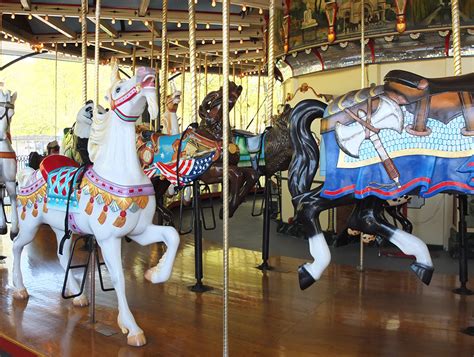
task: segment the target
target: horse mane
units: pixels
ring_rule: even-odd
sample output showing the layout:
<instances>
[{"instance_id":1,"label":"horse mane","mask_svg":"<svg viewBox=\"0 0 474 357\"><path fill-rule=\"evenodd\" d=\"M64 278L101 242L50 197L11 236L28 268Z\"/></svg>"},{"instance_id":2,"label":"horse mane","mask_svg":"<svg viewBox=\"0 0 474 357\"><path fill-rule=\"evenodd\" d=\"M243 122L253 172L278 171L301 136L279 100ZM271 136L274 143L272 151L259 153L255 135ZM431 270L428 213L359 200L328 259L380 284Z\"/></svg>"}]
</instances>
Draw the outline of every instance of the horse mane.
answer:
<instances>
[{"instance_id":1,"label":"horse mane","mask_svg":"<svg viewBox=\"0 0 474 357\"><path fill-rule=\"evenodd\" d=\"M93 121L91 127L89 140L88 145L88 150L90 157L91 161L94 162L101 147L106 141L106 137L108 130L111 116L110 112L101 113L96 109L94 110Z\"/></svg>"}]
</instances>

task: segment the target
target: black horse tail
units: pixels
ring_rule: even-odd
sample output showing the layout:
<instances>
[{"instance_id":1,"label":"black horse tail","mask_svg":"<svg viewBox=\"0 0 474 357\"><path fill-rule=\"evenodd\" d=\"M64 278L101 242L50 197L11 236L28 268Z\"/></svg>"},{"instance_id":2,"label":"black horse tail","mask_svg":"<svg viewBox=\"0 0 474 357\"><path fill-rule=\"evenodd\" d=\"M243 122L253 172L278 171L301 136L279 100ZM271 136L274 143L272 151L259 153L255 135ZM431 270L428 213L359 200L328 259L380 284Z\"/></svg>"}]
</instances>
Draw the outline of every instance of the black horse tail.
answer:
<instances>
[{"instance_id":1,"label":"black horse tail","mask_svg":"<svg viewBox=\"0 0 474 357\"><path fill-rule=\"evenodd\" d=\"M290 115L290 137L293 150L293 154L289 169L288 177L289 183L289 190L293 198L309 191L313 180L319 166L319 149L311 130L311 125L314 120L318 118L322 118L327 105L321 101L315 100L304 100L296 105Z\"/></svg>"}]
</instances>

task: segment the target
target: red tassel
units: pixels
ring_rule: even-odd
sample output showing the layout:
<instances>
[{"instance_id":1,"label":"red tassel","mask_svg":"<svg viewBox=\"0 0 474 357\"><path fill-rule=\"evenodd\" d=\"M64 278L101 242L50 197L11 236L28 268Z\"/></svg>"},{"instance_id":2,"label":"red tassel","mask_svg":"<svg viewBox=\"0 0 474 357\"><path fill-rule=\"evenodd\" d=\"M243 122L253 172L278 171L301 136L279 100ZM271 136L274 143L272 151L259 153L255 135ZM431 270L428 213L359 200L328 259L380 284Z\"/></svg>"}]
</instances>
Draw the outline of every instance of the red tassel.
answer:
<instances>
[{"instance_id":1,"label":"red tassel","mask_svg":"<svg viewBox=\"0 0 474 357\"><path fill-rule=\"evenodd\" d=\"M113 224L114 226L120 228L124 226L126 222L126 211L121 211L119 215L116 219Z\"/></svg>"}]
</instances>

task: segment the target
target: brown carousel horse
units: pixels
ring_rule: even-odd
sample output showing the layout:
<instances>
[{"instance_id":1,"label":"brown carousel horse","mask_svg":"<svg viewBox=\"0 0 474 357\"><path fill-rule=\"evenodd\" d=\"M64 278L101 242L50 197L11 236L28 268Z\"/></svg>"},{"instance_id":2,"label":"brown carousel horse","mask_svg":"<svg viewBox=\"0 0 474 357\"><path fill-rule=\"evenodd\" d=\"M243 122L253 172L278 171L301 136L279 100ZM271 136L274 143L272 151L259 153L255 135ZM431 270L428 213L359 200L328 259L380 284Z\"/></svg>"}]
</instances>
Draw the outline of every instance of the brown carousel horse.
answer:
<instances>
[{"instance_id":1,"label":"brown carousel horse","mask_svg":"<svg viewBox=\"0 0 474 357\"><path fill-rule=\"evenodd\" d=\"M155 190L156 197L162 197L171 184L180 187L191 182L195 179L199 179L208 184L221 183L223 178L222 151L222 87L218 90L208 94L199 108L199 115L202 120L198 125L192 124L181 134L170 136L144 130L139 132L138 148L140 160L145 171L152 180ZM228 149L230 154L229 159L229 173L230 203L229 216L231 217L237 208L244 199L256 181L256 172L252 169L238 167L239 157L238 147L234 144L230 144ZM197 166L202 166L204 170L181 173L181 164L177 165L177 157L183 163L186 159L191 158L201 160ZM237 101L243 88L230 81L229 96L229 108L232 109ZM171 220L171 213L162 205L157 206L166 220ZM178 175L174 174L178 165L180 167ZM167 175L172 171L173 175ZM222 209L220 214L222 218Z\"/></svg>"}]
</instances>

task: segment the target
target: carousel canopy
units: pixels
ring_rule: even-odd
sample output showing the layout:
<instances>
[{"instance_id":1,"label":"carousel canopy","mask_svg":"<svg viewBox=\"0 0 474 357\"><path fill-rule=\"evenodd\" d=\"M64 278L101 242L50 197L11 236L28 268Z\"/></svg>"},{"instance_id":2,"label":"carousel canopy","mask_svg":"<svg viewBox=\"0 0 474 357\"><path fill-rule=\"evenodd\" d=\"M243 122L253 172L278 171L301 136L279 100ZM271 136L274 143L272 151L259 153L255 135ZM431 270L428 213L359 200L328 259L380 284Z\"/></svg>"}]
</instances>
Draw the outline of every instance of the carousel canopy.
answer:
<instances>
[{"instance_id":1,"label":"carousel canopy","mask_svg":"<svg viewBox=\"0 0 474 357\"><path fill-rule=\"evenodd\" d=\"M2 0L0 4L1 19L0 28L5 39L29 43L35 49L51 49L58 45L59 51L74 55L80 55L81 29L81 0ZM133 57L138 64L149 64L151 57L160 60L162 41L162 0L101 0L100 43L100 56L103 61L115 57L120 58L126 63L131 63ZM265 0L236 0L231 2L230 29L231 61L238 62L241 70L248 71L256 69L259 62L263 62L265 47L264 37L269 2ZM196 0L196 31L197 51L204 62L204 57L209 66L218 66L222 61L222 0ZM181 66L189 60L188 38L189 38L188 1L168 1L167 24L166 24L169 47L169 67ZM92 58L94 53L95 1L88 0L87 25L88 56Z\"/></svg>"}]
</instances>

